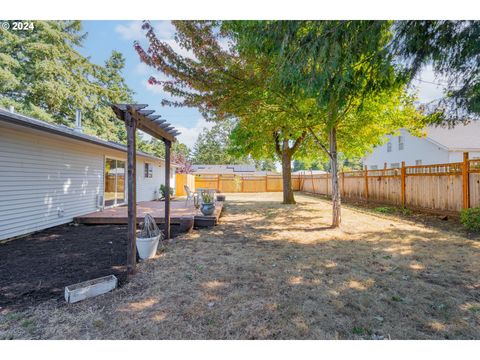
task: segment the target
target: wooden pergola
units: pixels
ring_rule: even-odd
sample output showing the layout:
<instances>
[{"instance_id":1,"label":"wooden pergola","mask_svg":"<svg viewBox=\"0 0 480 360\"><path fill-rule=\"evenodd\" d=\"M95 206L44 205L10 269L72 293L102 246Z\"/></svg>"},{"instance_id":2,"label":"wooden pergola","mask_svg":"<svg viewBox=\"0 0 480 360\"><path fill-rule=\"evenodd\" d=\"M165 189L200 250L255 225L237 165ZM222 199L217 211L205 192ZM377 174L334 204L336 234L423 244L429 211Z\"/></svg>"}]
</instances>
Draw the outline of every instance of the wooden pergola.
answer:
<instances>
[{"instance_id":1,"label":"wooden pergola","mask_svg":"<svg viewBox=\"0 0 480 360\"><path fill-rule=\"evenodd\" d=\"M170 238L170 176L171 154L171 144L176 141L176 137L180 134L177 130L158 115L153 115L154 110L146 110L147 104L112 104L111 106L114 112L119 119L125 122L127 134L127 151L128 211L128 237L127 260L127 274L130 275L134 274L136 265L136 130L138 129L154 137L163 141L165 145L165 184L167 191L165 199L165 228L164 232L166 240Z\"/></svg>"}]
</instances>

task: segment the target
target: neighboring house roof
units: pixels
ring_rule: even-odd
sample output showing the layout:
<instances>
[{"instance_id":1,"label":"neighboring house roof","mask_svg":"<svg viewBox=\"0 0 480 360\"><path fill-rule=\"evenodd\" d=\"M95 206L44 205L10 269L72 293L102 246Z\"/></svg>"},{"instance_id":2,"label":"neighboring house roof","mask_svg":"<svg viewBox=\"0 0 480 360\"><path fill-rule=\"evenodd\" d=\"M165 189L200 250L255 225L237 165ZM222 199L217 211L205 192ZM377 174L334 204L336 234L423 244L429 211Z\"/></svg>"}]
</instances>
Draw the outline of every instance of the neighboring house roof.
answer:
<instances>
[{"instance_id":1,"label":"neighboring house roof","mask_svg":"<svg viewBox=\"0 0 480 360\"><path fill-rule=\"evenodd\" d=\"M54 124L23 115L0 108L0 121L2 121L27 127L66 137L117 150L127 152L127 146L114 142L103 140L94 136L85 134L67 126ZM138 155L156 160L165 161L163 159L140 151L136 151ZM172 164L172 166L177 166L176 164Z\"/></svg>"},{"instance_id":2,"label":"neighboring house roof","mask_svg":"<svg viewBox=\"0 0 480 360\"><path fill-rule=\"evenodd\" d=\"M197 174L220 174L225 175L229 174L244 175L263 175L261 176L270 175L278 175L278 172L264 171L257 171L254 165L245 164L233 165L205 165L201 164L199 165L192 165L192 173Z\"/></svg>"},{"instance_id":3,"label":"neighboring house roof","mask_svg":"<svg viewBox=\"0 0 480 360\"><path fill-rule=\"evenodd\" d=\"M293 174L291 175L312 175L325 174L328 172L321 170L299 170L291 173Z\"/></svg>"},{"instance_id":4,"label":"neighboring house roof","mask_svg":"<svg viewBox=\"0 0 480 360\"><path fill-rule=\"evenodd\" d=\"M237 165L206 165L200 164L202 165L192 165L192 171L198 173L234 173L243 172L241 173L250 172L256 172L256 169L254 165L243 164Z\"/></svg>"},{"instance_id":5,"label":"neighboring house roof","mask_svg":"<svg viewBox=\"0 0 480 360\"><path fill-rule=\"evenodd\" d=\"M468 125L458 124L454 128L429 126L426 130L427 134L426 138L436 144L441 146L450 151L480 151L480 120L475 121L471 121Z\"/></svg>"}]
</instances>

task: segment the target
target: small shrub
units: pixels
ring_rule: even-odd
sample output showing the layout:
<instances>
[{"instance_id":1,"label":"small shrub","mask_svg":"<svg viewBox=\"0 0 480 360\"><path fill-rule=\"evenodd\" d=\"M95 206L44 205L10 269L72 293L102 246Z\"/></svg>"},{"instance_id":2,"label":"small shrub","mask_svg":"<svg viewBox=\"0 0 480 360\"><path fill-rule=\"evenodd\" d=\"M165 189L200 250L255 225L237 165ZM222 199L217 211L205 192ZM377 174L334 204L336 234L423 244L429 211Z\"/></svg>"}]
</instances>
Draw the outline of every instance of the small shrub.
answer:
<instances>
[{"instance_id":1,"label":"small shrub","mask_svg":"<svg viewBox=\"0 0 480 360\"><path fill-rule=\"evenodd\" d=\"M376 212L388 214L392 214L396 212L395 208L391 207L377 207L374 209Z\"/></svg>"},{"instance_id":2,"label":"small shrub","mask_svg":"<svg viewBox=\"0 0 480 360\"><path fill-rule=\"evenodd\" d=\"M160 188L161 199L165 199L167 194L167 189L165 185L161 183ZM171 186L169 190L170 196L173 196L173 191L174 191L172 187Z\"/></svg>"},{"instance_id":3,"label":"small shrub","mask_svg":"<svg viewBox=\"0 0 480 360\"><path fill-rule=\"evenodd\" d=\"M384 206L382 207L378 207L374 208L375 211L380 213L387 214L400 214L406 216L413 214L411 213L413 212L409 209L405 208L400 208Z\"/></svg>"},{"instance_id":4,"label":"small shrub","mask_svg":"<svg viewBox=\"0 0 480 360\"><path fill-rule=\"evenodd\" d=\"M463 225L469 230L473 231L480 232L480 207L475 207L477 208L471 208L462 210L460 215L460 219Z\"/></svg>"},{"instance_id":5,"label":"small shrub","mask_svg":"<svg viewBox=\"0 0 480 360\"><path fill-rule=\"evenodd\" d=\"M372 332L368 329L363 327L355 326L352 330L353 333L357 335L370 335L371 333Z\"/></svg>"},{"instance_id":6,"label":"small shrub","mask_svg":"<svg viewBox=\"0 0 480 360\"><path fill-rule=\"evenodd\" d=\"M403 299L399 296L395 295L391 297L391 300L397 302L401 302L402 300Z\"/></svg>"}]
</instances>

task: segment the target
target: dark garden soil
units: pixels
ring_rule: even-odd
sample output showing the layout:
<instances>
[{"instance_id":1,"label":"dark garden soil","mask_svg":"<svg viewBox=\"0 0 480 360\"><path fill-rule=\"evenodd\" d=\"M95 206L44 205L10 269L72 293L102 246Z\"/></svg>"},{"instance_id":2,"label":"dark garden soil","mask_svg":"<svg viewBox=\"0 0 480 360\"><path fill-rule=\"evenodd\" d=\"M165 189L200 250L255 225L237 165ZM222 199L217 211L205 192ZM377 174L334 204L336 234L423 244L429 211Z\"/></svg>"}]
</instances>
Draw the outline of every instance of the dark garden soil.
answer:
<instances>
[{"instance_id":1,"label":"dark garden soil","mask_svg":"<svg viewBox=\"0 0 480 360\"><path fill-rule=\"evenodd\" d=\"M75 226L69 225L63 225L45 230L25 237L0 244L0 311L21 309L33 304L52 299L63 301L64 287L76 283L112 274L116 275L121 285L126 280L127 225L90 226L84 225Z\"/></svg>"}]
</instances>

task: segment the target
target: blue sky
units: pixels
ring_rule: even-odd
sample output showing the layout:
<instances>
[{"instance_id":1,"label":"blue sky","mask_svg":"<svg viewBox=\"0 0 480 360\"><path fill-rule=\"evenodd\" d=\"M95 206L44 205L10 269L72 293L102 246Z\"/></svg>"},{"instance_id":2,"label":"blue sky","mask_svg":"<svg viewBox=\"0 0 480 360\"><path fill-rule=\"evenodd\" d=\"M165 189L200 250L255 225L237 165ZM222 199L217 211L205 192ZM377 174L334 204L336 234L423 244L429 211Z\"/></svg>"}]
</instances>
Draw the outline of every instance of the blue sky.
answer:
<instances>
[{"instance_id":1,"label":"blue sky","mask_svg":"<svg viewBox=\"0 0 480 360\"><path fill-rule=\"evenodd\" d=\"M82 54L91 58L94 63L103 64L114 49L121 52L127 61L123 74L129 87L135 92L134 97L136 102L149 104L151 109L155 109L157 113L177 128L182 133L178 139L187 145L192 147L198 135L204 127L211 127L212 123L207 123L196 109L186 108L162 107L160 103L163 98L168 97L159 86L152 86L147 83L147 79L152 75L162 77L152 69L141 63L137 54L133 47L134 40L139 40L142 44L146 44L145 36L141 28L141 21L115 21L106 20L102 21L83 21L83 30L88 33L83 48L79 49ZM435 76L431 68L426 68L421 75L421 80L414 84L417 88L420 102L427 102L440 98L442 92L441 88L433 83L441 82ZM188 54L173 41L174 28L169 21L151 21L154 27L158 37L167 42L176 50Z\"/></svg>"},{"instance_id":2,"label":"blue sky","mask_svg":"<svg viewBox=\"0 0 480 360\"><path fill-rule=\"evenodd\" d=\"M114 49L121 52L125 58L126 63L123 75L129 87L135 92L134 98L136 102L149 104L151 109L155 109L157 113L177 128L182 133L179 137L180 141L192 147L200 131L205 127L209 127L213 125L206 122L196 109L186 108L162 107L160 103L163 98L169 96L158 86L152 86L147 83L147 79L152 75L156 75L153 69L140 62L138 55L133 47L133 41L138 40L145 43L145 37L141 28L141 21L82 21L83 29L88 35L79 51L85 56L89 56L92 62L103 65ZM175 44L173 39L174 29L169 21L154 21L153 24L159 37L181 51Z\"/></svg>"}]
</instances>

